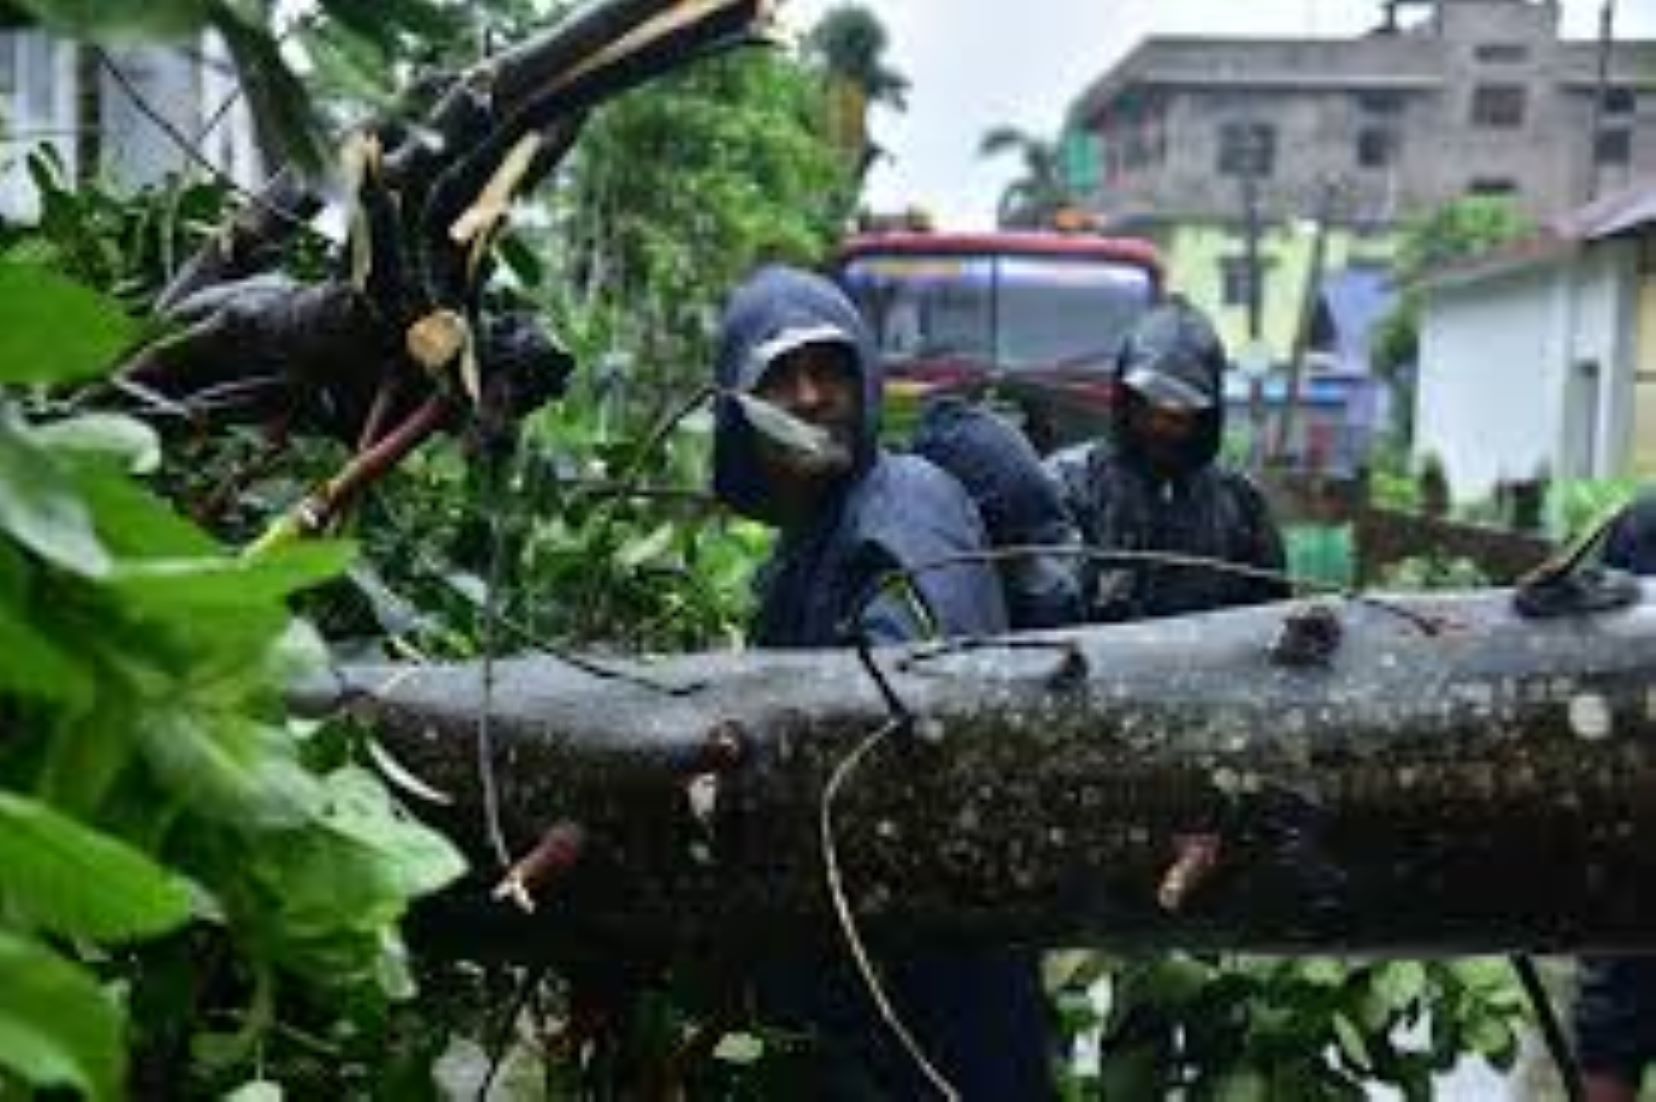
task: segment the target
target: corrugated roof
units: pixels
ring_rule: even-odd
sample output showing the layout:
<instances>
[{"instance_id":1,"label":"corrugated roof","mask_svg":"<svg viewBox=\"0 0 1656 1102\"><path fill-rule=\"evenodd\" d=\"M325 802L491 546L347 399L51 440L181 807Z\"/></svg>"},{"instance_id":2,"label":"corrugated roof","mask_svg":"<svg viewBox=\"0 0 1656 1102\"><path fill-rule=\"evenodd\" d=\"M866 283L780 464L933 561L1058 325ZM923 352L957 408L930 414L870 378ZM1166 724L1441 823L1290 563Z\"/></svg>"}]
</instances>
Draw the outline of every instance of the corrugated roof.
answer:
<instances>
[{"instance_id":1,"label":"corrugated roof","mask_svg":"<svg viewBox=\"0 0 1656 1102\"><path fill-rule=\"evenodd\" d=\"M1560 216L1551 223L1553 231L1566 239L1590 242L1634 231L1656 223L1656 173L1641 178L1627 187Z\"/></svg>"},{"instance_id":2,"label":"corrugated roof","mask_svg":"<svg viewBox=\"0 0 1656 1102\"><path fill-rule=\"evenodd\" d=\"M1534 235L1455 262L1422 281L1423 287L1460 285L1554 261L1571 253L1581 246L1656 226L1656 173L1641 178L1626 187L1554 218Z\"/></svg>"}]
</instances>

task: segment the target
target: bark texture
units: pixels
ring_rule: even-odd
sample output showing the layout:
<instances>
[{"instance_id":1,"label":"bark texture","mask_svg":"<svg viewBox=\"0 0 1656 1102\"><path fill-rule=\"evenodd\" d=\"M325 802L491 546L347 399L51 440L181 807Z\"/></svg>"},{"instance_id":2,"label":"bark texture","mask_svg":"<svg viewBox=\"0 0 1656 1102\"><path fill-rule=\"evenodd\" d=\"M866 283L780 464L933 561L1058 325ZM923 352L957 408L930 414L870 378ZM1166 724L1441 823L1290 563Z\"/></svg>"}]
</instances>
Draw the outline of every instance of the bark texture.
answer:
<instances>
[{"instance_id":1,"label":"bark texture","mask_svg":"<svg viewBox=\"0 0 1656 1102\"><path fill-rule=\"evenodd\" d=\"M1513 613L1509 591L1474 594L1275 606L968 645L876 651L876 659L911 718L862 761L835 804L835 841L848 898L862 923L887 937L1276 950L1476 951L1656 947L1656 606L1525 621ZM402 764L453 803L411 802L490 871L442 902L436 926L516 955L555 954L580 941L728 952L833 935L818 830L823 788L835 765L891 715L886 699L853 652L708 654L628 667L662 688L594 676L548 656L497 661L488 720L503 832L515 858L546 842L529 877L538 913L523 921L486 896L498 865L488 854L477 754L484 695L481 665L352 668L301 695L313 709L345 697Z\"/></svg>"}]
</instances>

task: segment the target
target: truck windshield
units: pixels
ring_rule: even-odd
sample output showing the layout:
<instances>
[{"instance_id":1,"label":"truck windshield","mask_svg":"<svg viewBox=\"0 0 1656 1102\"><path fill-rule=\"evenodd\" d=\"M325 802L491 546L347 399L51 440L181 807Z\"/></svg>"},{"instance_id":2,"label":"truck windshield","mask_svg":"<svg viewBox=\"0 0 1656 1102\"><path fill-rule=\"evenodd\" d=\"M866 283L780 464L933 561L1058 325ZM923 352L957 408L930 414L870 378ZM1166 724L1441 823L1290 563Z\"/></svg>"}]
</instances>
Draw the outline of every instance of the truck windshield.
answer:
<instances>
[{"instance_id":1,"label":"truck windshield","mask_svg":"<svg viewBox=\"0 0 1656 1102\"><path fill-rule=\"evenodd\" d=\"M882 351L892 363L939 359L965 360L1010 370L1033 367L1077 365L1111 356L1128 325L1145 309L1154 294L1151 277L1144 268L1107 258L1006 255L860 255L848 261L841 272L844 283L873 327Z\"/></svg>"}]
</instances>

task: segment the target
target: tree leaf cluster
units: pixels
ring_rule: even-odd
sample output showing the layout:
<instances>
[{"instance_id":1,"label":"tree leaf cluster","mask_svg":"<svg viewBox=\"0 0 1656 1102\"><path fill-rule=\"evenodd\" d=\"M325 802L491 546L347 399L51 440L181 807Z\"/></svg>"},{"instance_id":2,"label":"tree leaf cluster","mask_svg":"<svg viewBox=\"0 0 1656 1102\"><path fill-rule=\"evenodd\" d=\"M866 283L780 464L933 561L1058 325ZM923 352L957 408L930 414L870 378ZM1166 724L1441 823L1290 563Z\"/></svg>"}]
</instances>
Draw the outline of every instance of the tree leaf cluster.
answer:
<instances>
[{"instance_id":1,"label":"tree leaf cluster","mask_svg":"<svg viewBox=\"0 0 1656 1102\"><path fill-rule=\"evenodd\" d=\"M1500 960L1348 962L1324 958L1203 957L1183 954L1116 960L1085 953L1060 984L1055 997L1069 1035L1091 1032L1100 1050L1098 1070L1071 1085L1078 1094L1108 1098L1184 1097L1221 1102L1283 1098L1330 1100L1366 1098L1368 1084L1386 1083L1407 1099L1431 1099L1433 1076L1452 1070L1465 1054L1480 1056L1498 1069L1510 1068L1518 1053L1518 1030L1526 1018L1526 1005L1506 962Z\"/></svg>"},{"instance_id":2,"label":"tree leaf cluster","mask_svg":"<svg viewBox=\"0 0 1656 1102\"><path fill-rule=\"evenodd\" d=\"M105 413L45 421L32 415L42 390L97 377L130 340L135 327L112 302L47 269L10 262L0 272L0 631L0 949L0 1081L71 1087L98 1099L122 1094L130 1046L154 1023L129 1021L123 1003L150 999L145 942L196 925L234 948L231 985L273 986L284 975L333 989L376 988L389 998L410 990L396 925L412 899L452 881L464 864L447 842L405 818L373 775L320 751L284 714L280 694L291 677L320 672L319 640L287 608L292 595L340 574L354 554L346 543L317 543L252 558L230 554L154 495L133 473L153 468L160 445L147 425ZM195 993L166 1008L177 1023L193 1021L215 977L203 970Z\"/></svg>"}]
</instances>

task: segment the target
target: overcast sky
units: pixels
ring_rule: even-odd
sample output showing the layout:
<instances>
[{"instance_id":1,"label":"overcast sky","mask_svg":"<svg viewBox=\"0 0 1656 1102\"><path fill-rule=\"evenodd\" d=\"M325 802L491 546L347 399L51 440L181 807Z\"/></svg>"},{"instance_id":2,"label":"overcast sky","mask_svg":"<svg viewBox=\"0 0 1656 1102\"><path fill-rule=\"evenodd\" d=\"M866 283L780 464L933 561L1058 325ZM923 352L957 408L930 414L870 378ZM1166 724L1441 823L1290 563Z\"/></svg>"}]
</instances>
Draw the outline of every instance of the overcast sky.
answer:
<instances>
[{"instance_id":1,"label":"overcast sky","mask_svg":"<svg viewBox=\"0 0 1656 1102\"><path fill-rule=\"evenodd\" d=\"M891 35L891 62L913 82L906 113L875 112L873 137L894 156L874 169L868 190L872 207L882 211L917 204L931 211L941 225L956 228L988 227L1000 188L1017 170L1014 156L981 161L975 154L979 138L990 127L1007 122L1044 135L1054 134L1072 97L1147 34L1198 34L1350 36L1372 28L1379 20L1379 0L862 0L879 16ZM1616 7L1616 36L1656 38L1656 1L1620 0ZM1568 37L1593 38L1601 0L1564 0L1564 30ZM806 27L836 0L783 0L783 19Z\"/></svg>"}]
</instances>

